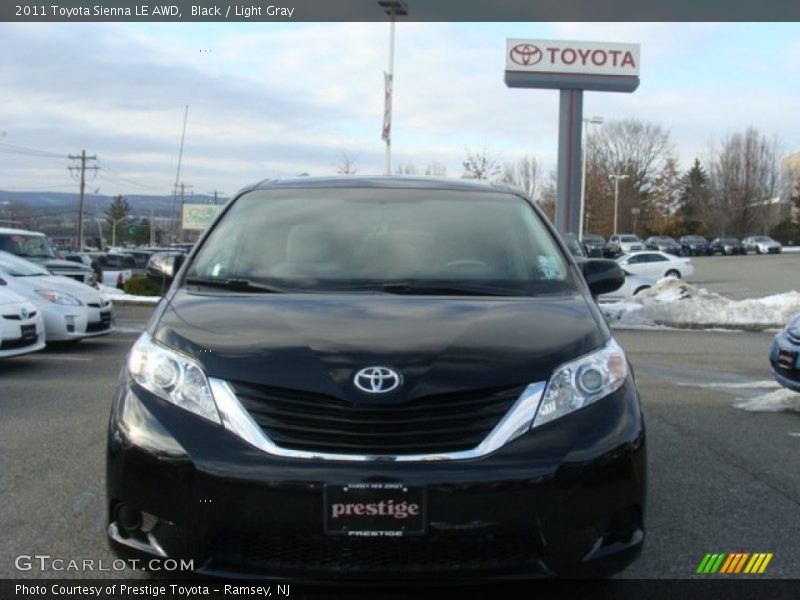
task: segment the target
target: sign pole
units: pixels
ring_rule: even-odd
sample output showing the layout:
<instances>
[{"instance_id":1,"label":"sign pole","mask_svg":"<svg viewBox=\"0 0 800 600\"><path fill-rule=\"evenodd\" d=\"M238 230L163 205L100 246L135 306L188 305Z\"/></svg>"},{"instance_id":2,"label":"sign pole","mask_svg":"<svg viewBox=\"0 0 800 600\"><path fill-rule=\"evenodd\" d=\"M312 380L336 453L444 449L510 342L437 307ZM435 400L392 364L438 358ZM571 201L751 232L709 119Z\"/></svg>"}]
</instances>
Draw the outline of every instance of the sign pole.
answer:
<instances>
[{"instance_id":1,"label":"sign pole","mask_svg":"<svg viewBox=\"0 0 800 600\"><path fill-rule=\"evenodd\" d=\"M572 89L560 89L558 172L556 215L555 225L557 229L562 232L578 233L580 222L581 162L581 136L583 121L583 91Z\"/></svg>"}]
</instances>

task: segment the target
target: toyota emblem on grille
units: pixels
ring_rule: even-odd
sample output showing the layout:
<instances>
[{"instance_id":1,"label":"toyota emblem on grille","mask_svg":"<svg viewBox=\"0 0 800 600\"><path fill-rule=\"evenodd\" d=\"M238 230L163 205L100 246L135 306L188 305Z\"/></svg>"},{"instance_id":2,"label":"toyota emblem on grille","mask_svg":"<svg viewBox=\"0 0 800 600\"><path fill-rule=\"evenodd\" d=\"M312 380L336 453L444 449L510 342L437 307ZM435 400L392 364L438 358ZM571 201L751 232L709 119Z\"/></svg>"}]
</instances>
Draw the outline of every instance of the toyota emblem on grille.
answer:
<instances>
[{"instance_id":1,"label":"toyota emblem on grille","mask_svg":"<svg viewBox=\"0 0 800 600\"><path fill-rule=\"evenodd\" d=\"M354 379L354 385L360 390L367 393L376 394L387 393L396 390L402 384L402 376L396 371L388 367L374 366L362 369L355 374Z\"/></svg>"},{"instance_id":2,"label":"toyota emblem on grille","mask_svg":"<svg viewBox=\"0 0 800 600\"><path fill-rule=\"evenodd\" d=\"M30 314L28 310L28 309L23 307L20 312L22 320L26 320L29 318Z\"/></svg>"}]
</instances>

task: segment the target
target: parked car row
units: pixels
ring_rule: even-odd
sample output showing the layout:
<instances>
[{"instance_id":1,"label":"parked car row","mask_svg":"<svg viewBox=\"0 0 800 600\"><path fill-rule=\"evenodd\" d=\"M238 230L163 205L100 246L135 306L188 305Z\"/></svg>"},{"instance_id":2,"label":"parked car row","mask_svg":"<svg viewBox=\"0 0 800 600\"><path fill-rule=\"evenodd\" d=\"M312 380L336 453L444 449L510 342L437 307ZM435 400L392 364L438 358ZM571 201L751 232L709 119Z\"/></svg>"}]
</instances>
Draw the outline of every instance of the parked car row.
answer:
<instances>
[{"instance_id":1,"label":"parked car row","mask_svg":"<svg viewBox=\"0 0 800 600\"><path fill-rule=\"evenodd\" d=\"M669 236L651 236L644 240L639 239L635 234L614 234L606 242L603 237L596 234L585 234L581 240L587 256L598 257L616 258L621 255L644 250L654 250L678 256L699 256L747 254L751 252L758 254L773 254L782 252L782 245L768 236L763 235L749 236L741 240L732 236L721 236L709 241L705 237L697 235L686 235L677 240Z\"/></svg>"},{"instance_id":2,"label":"parked car row","mask_svg":"<svg viewBox=\"0 0 800 600\"><path fill-rule=\"evenodd\" d=\"M37 351L50 342L76 342L85 338L106 335L114 331L114 314L111 302L105 295L90 286L59 275L53 275L40 265L7 252L0 251L0 334L0 358Z\"/></svg>"}]
</instances>

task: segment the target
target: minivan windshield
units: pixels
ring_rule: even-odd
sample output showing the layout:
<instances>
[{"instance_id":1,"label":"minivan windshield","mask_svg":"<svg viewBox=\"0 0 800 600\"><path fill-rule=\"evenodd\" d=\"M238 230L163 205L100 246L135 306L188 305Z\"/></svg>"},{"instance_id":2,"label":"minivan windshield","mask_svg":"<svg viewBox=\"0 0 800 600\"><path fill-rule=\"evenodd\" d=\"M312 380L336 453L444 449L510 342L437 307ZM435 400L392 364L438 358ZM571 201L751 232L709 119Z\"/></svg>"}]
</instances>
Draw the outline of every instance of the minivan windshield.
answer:
<instances>
[{"instance_id":1,"label":"minivan windshield","mask_svg":"<svg viewBox=\"0 0 800 600\"><path fill-rule=\"evenodd\" d=\"M186 285L213 285L216 291L224 281L236 292L268 285L271 291L372 290L393 293L520 295L559 293L576 289L567 261L539 216L525 200L510 193L415 189L357 188L262 189L247 193L236 200L203 243L186 273Z\"/></svg>"}]
</instances>

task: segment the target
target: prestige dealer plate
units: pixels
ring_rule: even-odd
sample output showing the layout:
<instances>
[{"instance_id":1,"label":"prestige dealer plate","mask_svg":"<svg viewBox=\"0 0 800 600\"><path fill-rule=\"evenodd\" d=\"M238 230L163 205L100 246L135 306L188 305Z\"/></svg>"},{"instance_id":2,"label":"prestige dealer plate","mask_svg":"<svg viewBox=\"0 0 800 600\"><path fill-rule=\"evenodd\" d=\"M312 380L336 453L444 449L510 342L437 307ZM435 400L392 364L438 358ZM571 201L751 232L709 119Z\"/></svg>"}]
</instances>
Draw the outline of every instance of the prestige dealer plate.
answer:
<instances>
[{"instance_id":1,"label":"prestige dealer plate","mask_svg":"<svg viewBox=\"0 0 800 600\"><path fill-rule=\"evenodd\" d=\"M396 483L358 483L341 486L325 485L323 496L325 533L331 535L338 535L356 537L398 537L408 535L420 535L425 533L425 490L421 487L411 487Z\"/></svg>"}]
</instances>

